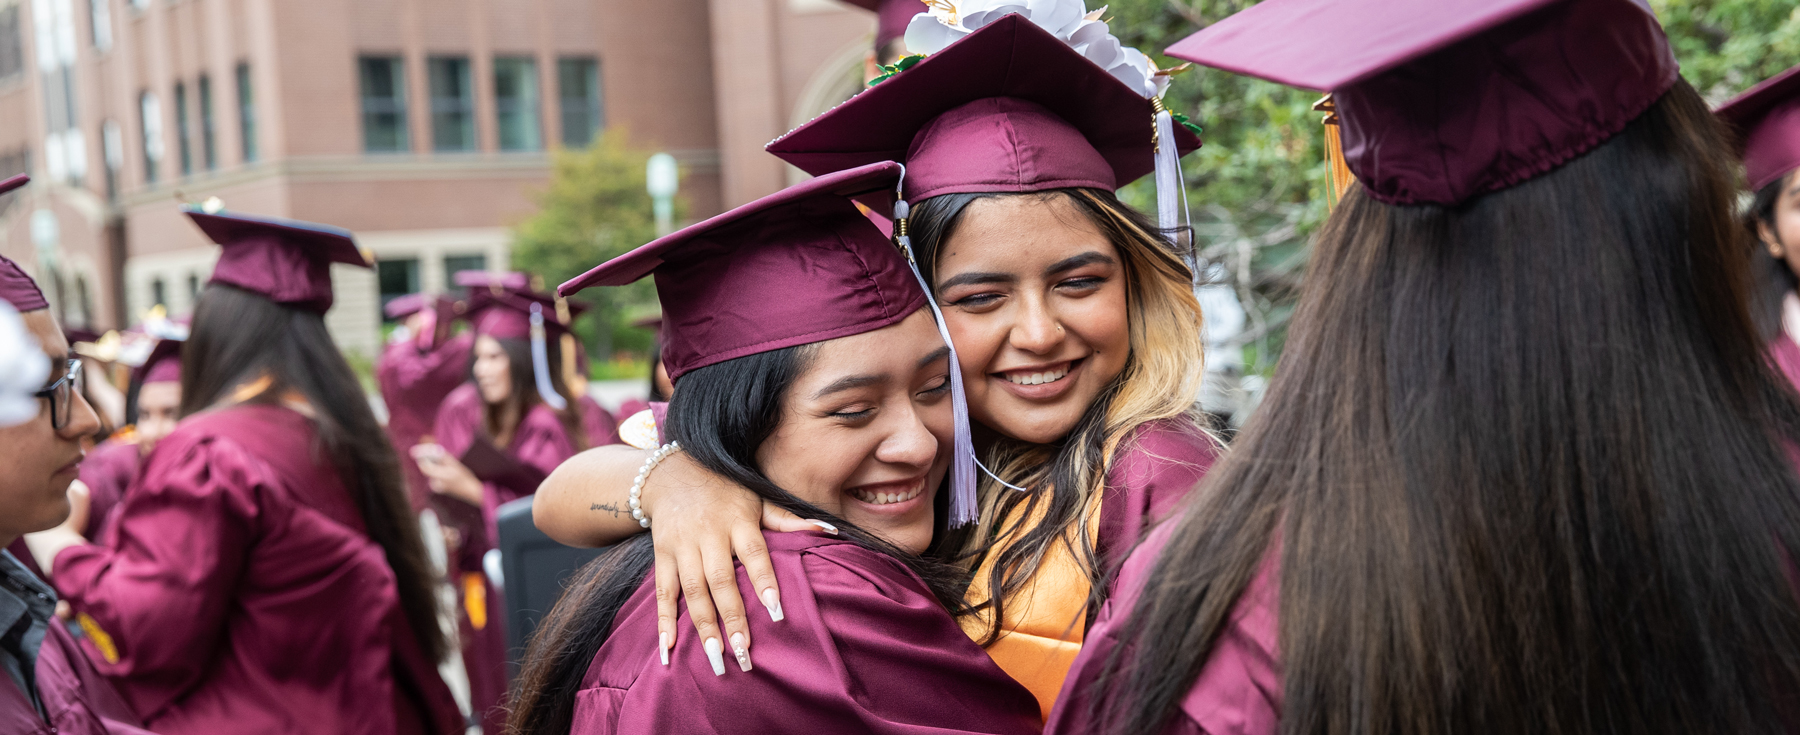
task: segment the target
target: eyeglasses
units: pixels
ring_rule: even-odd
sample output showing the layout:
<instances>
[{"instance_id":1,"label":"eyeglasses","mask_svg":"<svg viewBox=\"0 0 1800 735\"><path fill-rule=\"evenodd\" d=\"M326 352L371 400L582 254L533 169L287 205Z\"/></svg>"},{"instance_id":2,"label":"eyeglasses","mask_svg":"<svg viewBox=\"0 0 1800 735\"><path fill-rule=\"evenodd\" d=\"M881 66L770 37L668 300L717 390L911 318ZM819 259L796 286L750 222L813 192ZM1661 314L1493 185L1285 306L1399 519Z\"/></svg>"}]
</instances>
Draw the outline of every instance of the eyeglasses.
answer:
<instances>
[{"instance_id":1,"label":"eyeglasses","mask_svg":"<svg viewBox=\"0 0 1800 735\"><path fill-rule=\"evenodd\" d=\"M70 423L76 397L83 392L84 384L82 360L78 358L67 359L65 374L47 387L35 393L35 397L49 399L52 411L52 425L54 430L60 431Z\"/></svg>"}]
</instances>

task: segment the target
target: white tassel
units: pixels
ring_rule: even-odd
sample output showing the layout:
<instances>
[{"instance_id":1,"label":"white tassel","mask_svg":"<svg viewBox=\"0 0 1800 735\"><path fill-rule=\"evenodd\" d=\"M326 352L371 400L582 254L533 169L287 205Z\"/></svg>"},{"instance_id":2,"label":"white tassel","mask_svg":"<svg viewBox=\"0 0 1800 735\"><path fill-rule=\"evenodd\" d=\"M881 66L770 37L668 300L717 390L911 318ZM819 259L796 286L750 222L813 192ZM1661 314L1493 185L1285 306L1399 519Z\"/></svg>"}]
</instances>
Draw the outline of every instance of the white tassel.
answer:
<instances>
[{"instance_id":1,"label":"white tassel","mask_svg":"<svg viewBox=\"0 0 1800 735\"><path fill-rule=\"evenodd\" d=\"M1197 297L1202 281L1196 244L1193 240L1186 194L1180 166L1180 156L1175 136L1175 126L1170 112L1158 105L1155 120L1157 143L1154 174L1157 192L1159 227L1172 238L1172 243L1190 268L1191 286ZM1187 235L1185 247L1181 241L1182 233Z\"/></svg>"},{"instance_id":2,"label":"white tassel","mask_svg":"<svg viewBox=\"0 0 1800 735\"><path fill-rule=\"evenodd\" d=\"M953 438L948 527L955 528L975 522L980 514L975 468L978 463L973 449L968 406L958 357L942 314L927 282L913 257L907 226L910 211L908 203L900 197L901 185L897 184L894 211L896 240L925 296L941 337L949 350L949 375L952 393L954 431ZM901 176L901 184L904 180L904 167Z\"/></svg>"},{"instance_id":3,"label":"white tassel","mask_svg":"<svg viewBox=\"0 0 1800 735\"><path fill-rule=\"evenodd\" d=\"M568 404L564 397L557 393L551 381L547 355L546 336L541 305L533 302L530 308L530 338L534 376L537 389L541 400L553 409L559 411L566 410Z\"/></svg>"}]
</instances>

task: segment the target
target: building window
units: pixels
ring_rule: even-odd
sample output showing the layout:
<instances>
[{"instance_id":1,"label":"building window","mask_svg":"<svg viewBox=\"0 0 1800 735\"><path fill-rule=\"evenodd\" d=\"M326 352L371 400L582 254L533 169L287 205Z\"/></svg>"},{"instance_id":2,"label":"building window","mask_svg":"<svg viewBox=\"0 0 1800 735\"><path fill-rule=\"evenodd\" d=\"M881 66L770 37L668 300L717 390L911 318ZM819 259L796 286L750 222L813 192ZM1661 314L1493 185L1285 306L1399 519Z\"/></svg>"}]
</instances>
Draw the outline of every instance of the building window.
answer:
<instances>
[{"instance_id":1,"label":"building window","mask_svg":"<svg viewBox=\"0 0 1800 735\"><path fill-rule=\"evenodd\" d=\"M179 166L181 175L185 177L192 173L192 160L189 136L190 130L186 90L184 83L178 82L174 85L173 96L177 129Z\"/></svg>"},{"instance_id":2,"label":"building window","mask_svg":"<svg viewBox=\"0 0 1800 735\"><path fill-rule=\"evenodd\" d=\"M473 102L469 60L465 57L440 57L430 59L428 65L431 102L433 146L436 151L470 151L476 148Z\"/></svg>"},{"instance_id":3,"label":"building window","mask_svg":"<svg viewBox=\"0 0 1800 735\"><path fill-rule=\"evenodd\" d=\"M381 259L376 263L380 300L384 308L393 299L412 293L417 293L420 289L419 277L420 265L418 259Z\"/></svg>"},{"instance_id":4,"label":"building window","mask_svg":"<svg viewBox=\"0 0 1800 735\"><path fill-rule=\"evenodd\" d=\"M407 132L404 71L403 59L399 57L363 57L359 63L360 70L364 145L365 151L375 153L404 152L410 149Z\"/></svg>"},{"instance_id":5,"label":"building window","mask_svg":"<svg viewBox=\"0 0 1800 735\"><path fill-rule=\"evenodd\" d=\"M19 5L15 4L0 10L0 79L7 79L24 71L24 59L20 23Z\"/></svg>"},{"instance_id":6,"label":"building window","mask_svg":"<svg viewBox=\"0 0 1800 735\"><path fill-rule=\"evenodd\" d=\"M557 62L562 144L569 148L585 148L592 142L595 132L603 127L604 123L598 61L592 58L561 58Z\"/></svg>"},{"instance_id":7,"label":"building window","mask_svg":"<svg viewBox=\"0 0 1800 735\"><path fill-rule=\"evenodd\" d=\"M213 109L213 98L209 76L203 75L198 78L197 88L202 142L202 159L205 169L210 171L217 169L216 138Z\"/></svg>"},{"instance_id":8,"label":"building window","mask_svg":"<svg viewBox=\"0 0 1800 735\"><path fill-rule=\"evenodd\" d=\"M187 287L189 304L197 303L201 289L201 282L197 273L190 272L187 277Z\"/></svg>"},{"instance_id":9,"label":"building window","mask_svg":"<svg viewBox=\"0 0 1800 735\"><path fill-rule=\"evenodd\" d=\"M535 61L531 58L515 57L511 58L496 58L493 63L496 114L500 149L507 151L528 151L541 149L540 101Z\"/></svg>"},{"instance_id":10,"label":"building window","mask_svg":"<svg viewBox=\"0 0 1800 735\"><path fill-rule=\"evenodd\" d=\"M167 301L166 286L164 281L161 277L153 278L151 285L152 305L158 305L167 306Z\"/></svg>"},{"instance_id":11,"label":"building window","mask_svg":"<svg viewBox=\"0 0 1800 735\"><path fill-rule=\"evenodd\" d=\"M235 72L239 119L243 161L247 163L257 160L258 154L257 147L254 96L249 63L239 63L236 67Z\"/></svg>"},{"instance_id":12,"label":"building window","mask_svg":"<svg viewBox=\"0 0 1800 735\"><path fill-rule=\"evenodd\" d=\"M106 195L109 201L116 200L118 195L118 175L123 165L124 156L121 129L114 120L105 120L101 127L101 136Z\"/></svg>"},{"instance_id":13,"label":"building window","mask_svg":"<svg viewBox=\"0 0 1800 735\"><path fill-rule=\"evenodd\" d=\"M90 0L89 4L90 12L90 29L91 41L96 51L103 53L109 50L112 44L112 32L110 18L110 8L108 0Z\"/></svg>"},{"instance_id":14,"label":"building window","mask_svg":"<svg viewBox=\"0 0 1800 735\"><path fill-rule=\"evenodd\" d=\"M146 184L153 184L158 180L159 168L165 152L159 101L153 92L145 91L140 94L140 119Z\"/></svg>"},{"instance_id":15,"label":"building window","mask_svg":"<svg viewBox=\"0 0 1800 735\"><path fill-rule=\"evenodd\" d=\"M484 254L470 255L446 256L444 260L444 272L446 276L446 280L453 284L455 274L464 271L486 271L486 259ZM466 296L466 289L452 286L450 290L459 297Z\"/></svg>"}]
</instances>

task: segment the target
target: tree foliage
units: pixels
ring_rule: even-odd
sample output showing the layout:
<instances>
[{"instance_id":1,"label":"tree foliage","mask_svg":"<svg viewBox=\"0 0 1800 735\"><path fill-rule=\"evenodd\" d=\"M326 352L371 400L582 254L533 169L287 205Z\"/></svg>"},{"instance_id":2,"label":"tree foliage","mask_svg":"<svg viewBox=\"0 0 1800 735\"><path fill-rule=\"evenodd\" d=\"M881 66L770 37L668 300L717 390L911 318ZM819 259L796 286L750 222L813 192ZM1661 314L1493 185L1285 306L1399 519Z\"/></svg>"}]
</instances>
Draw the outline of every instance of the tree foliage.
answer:
<instances>
[{"instance_id":1,"label":"tree foliage","mask_svg":"<svg viewBox=\"0 0 1800 735\"><path fill-rule=\"evenodd\" d=\"M631 147L625 132L615 128L602 133L586 150L556 152L550 184L539 196L540 211L514 229L512 267L541 277L550 288L649 241L656 237L651 198L646 190L646 164L650 153ZM577 297L595 307L575 327L589 349L605 357L616 350L647 353L653 335L629 325L629 318L655 303L655 292L647 280L627 287L592 288ZM678 199L675 220L680 222L683 207Z\"/></svg>"},{"instance_id":2,"label":"tree foliage","mask_svg":"<svg viewBox=\"0 0 1800 735\"><path fill-rule=\"evenodd\" d=\"M1326 170L1320 114L1310 109L1321 95L1211 69L1196 68L1176 78L1165 100L1170 110L1186 113L1205 128L1203 149L1183 161L1197 243L1206 259L1224 265L1251 319L1243 339L1248 370L1264 376L1272 372L1294 304L1311 237L1325 217ZM1795 0L1650 0L1671 39L1685 76L1715 104L1800 61L1800 3ZM1122 43L1148 52L1161 68L1180 63L1159 52L1188 34L1255 4L1254 0L1112 0L1106 15ZM1154 185L1142 180L1121 191L1126 200L1147 210L1154 210Z\"/></svg>"}]
</instances>

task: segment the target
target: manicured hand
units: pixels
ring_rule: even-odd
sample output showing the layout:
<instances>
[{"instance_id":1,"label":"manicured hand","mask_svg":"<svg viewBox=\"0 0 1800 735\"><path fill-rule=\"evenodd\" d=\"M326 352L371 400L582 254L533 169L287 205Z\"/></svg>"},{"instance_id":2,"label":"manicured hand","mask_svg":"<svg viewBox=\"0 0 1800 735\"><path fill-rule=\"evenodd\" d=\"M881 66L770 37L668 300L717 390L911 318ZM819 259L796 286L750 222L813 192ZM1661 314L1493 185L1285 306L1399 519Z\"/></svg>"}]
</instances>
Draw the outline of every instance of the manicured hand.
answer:
<instances>
[{"instance_id":1,"label":"manicured hand","mask_svg":"<svg viewBox=\"0 0 1800 735\"><path fill-rule=\"evenodd\" d=\"M824 524L806 521L780 508L766 505L758 495L701 467L684 452L677 452L658 465L647 480L641 502L653 525L659 640L665 658L677 635L677 595L686 600L692 622L717 674L723 671L723 652L730 651L743 671L750 670L750 632L733 562L734 558L743 565L764 608L773 621L783 620L779 589L762 532L764 528L774 531L819 530Z\"/></svg>"}]
</instances>

